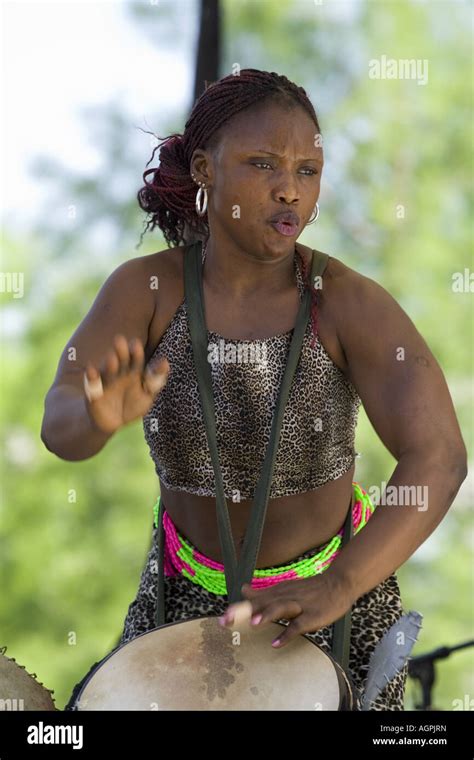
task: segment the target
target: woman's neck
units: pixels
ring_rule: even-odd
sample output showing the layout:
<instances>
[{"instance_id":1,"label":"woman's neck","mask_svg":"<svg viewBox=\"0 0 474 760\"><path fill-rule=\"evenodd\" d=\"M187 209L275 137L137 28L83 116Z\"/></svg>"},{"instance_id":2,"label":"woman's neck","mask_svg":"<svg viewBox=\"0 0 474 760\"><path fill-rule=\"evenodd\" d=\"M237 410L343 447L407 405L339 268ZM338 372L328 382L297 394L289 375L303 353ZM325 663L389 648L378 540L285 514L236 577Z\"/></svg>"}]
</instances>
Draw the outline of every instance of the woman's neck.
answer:
<instances>
[{"instance_id":1,"label":"woman's neck","mask_svg":"<svg viewBox=\"0 0 474 760\"><path fill-rule=\"evenodd\" d=\"M295 287L294 258L296 254L296 248L289 254L278 260L260 260L243 251L234 253L228 252L216 251L212 241L209 237L203 245L203 278L208 288L226 298L241 302L262 297L266 298L279 294L288 288Z\"/></svg>"}]
</instances>

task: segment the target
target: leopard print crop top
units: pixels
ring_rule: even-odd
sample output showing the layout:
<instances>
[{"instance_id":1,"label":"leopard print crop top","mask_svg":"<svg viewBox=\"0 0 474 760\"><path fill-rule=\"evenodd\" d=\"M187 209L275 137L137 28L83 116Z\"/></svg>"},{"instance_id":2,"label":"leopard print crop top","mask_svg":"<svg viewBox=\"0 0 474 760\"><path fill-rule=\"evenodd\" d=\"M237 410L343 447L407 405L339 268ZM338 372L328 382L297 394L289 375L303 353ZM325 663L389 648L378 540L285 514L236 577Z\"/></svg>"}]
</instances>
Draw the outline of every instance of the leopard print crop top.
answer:
<instances>
[{"instance_id":1,"label":"leopard print crop top","mask_svg":"<svg viewBox=\"0 0 474 760\"><path fill-rule=\"evenodd\" d=\"M312 324L308 321L300 355L284 413L269 499L310 491L341 476L349 470L356 456L354 441L360 398L355 388L332 360L318 339L312 349ZM262 340L242 340L226 338L208 330L210 360L216 417L217 445L226 498L236 501L253 498L269 440L273 414L294 329L288 332ZM166 355L170 365L168 381L143 419L144 434L159 480L170 490L215 497L215 478L207 442L184 299L178 308L152 356ZM302 299L305 287L295 250L294 265L297 285Z\"/></svg>"}]
</instances>

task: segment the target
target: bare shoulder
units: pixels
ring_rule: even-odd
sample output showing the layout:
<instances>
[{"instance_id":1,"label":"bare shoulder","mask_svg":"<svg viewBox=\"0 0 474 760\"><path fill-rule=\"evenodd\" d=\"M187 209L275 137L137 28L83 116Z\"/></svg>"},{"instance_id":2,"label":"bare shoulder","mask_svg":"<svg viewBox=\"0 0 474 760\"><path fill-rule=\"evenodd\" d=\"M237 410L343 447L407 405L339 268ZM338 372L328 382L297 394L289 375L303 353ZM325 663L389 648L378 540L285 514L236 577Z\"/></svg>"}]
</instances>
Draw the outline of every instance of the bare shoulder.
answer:
<instances>
[{"instance_id":1,"label":"bare shoulder","mask_svg":"<svg viewBox=\"0 0 474 760\"><path fill-rule=\"evenodd\" d=\"M103 362L117 335L123 335L128 341L138 337L144 347L147 360L153 348L153 331L162 312L161 304L168 302L170 288L165 285L175 281L176 262L173 258L173 251L161 251L154 254L129 258L117 266L109 275L101 286L89 309L68 341L62 352L52 387L63 384L72 384L82 389L82 376L87 360L98 367ZM71 348L74 348L74 357L74 361L70 360Z\"/></svg>"},{"instance_id":2,"label":"bare shoulder","mask_svg":"<svg viewBox=\"0 0 474 760\"><path fill-rule=\"evenodd\" d=\"M155 305L153 317L149 327L146 354L148 359L152 356L165 331L184 297L183 264L186 245L164 249L152 254L147 255L143 264L145 268L148 281L153 284L155 297Z\"/></svg>"},{"instance_id":3,"label":"bare shoulder","mask_svg":"<svg viewBox=\"0 0 474 760\"><path fill-rule=\"evenodd\" d=\"M336 289L341 290L353 287L355 283L359 281L359 278L363 276L340 260L332 255L328 254L329 257L324 272L323 280L325 285L332 288L334 292Z\"/></svg>"},{"instance_id":4,"label":"bare shoulder","mask_svg":"<svg viewBox=\"0 0 474 760\"><path fill-rule=\"evenodd\" d=\"M382 355L393 357L402 349L411 359L429 364L434 361L434 357L411 319L394 297L381 285L371 278L349 267L339 260L331 257L328 262L323 283L322 294L325 307L335 327L340 344L347 362L346 373L351 381L362 389L363 382L360 377L360 367L364 365L366 374L368 365L376 367Z\"/></svg>"},{"instance_id":5,"label":"bare shoulder","mask_svg":"<svg viewBox=\"0 0 474 760\"><path fill-rule=\"evenodd\" d=\"M183 245L164 249L146 256L144 263L148 277L159 277L159 285L158 290L161 302L169 301L172 302L182 297L184 290L183 274L184 268L184 253L187 246Z\"/></svg>"},{"instance_id":6,"label":"bare shoulder","mask_svg":"<svg viewBox=\"0 0 474 760\"><path fill-rule=\"evenodd\" d=\"M329 323L336 325L336 319L337 315L340 321L346 314L347 299L358 293L362 280L368 279L330 254L322 252L329 256L322 276L322 284L319 299L320 310L322 318ZM312 249L298 243L299 250L305 260L309 270L311 262Z\"/></svg>"},{"instance_id":7,"label":"bare shoulder","mask_svg":"<svg viewBox=\"0 0 474 760\"><path fill-rule=\"evenodd\" d=\"M342 326L358 314L363 317L389 316L394 317L403 311L393 296L381 285L371 278L351 268L335 257L329 256L323 279L322 297L328 309L339 315L338 323Z\"/></svg>"},{"instance_id":8,"label":"bare shoulder","mask_svg":"<svg viewBox=\"0 0 474 760\"><path fill-rule=\"evenodd\" d=\"M327 253L321 252L328 256L328 259L323 274L323 285L321 297L323 297L326 286L332 292L336 289L334 288L349 284L352 276L358 277L358 273L346 265L340 260ZM312 252L312 249L305 245L298 243L297 245L300 253L306 261L306 263L310 268ZM328 291L325 295L329 295Z\"/></svg>"},{"instance_id":9,"label":"bare shoulder","mask_svg":"<svg viewBox=\"0 0 474 760\"><path fill-rule=\"evenodd\" d=\"M324 309L334 317L340 328L358 313L365 314L374 313L381 309L389 307L401 309L391 294L376 281L350 267L336 257L330 255L323 275L323 282L321 292L321 303Z\"/></svg>"},{"instance_id":10,"label":"bare shoulder","mask_svg":"<svg viewBox=\"0 0 474 760\"><path fill-rule=\"evenodd\" d=\"M320 333L322 341L332 358L344 372L347 378L354 382L353 369L354 358L371 350L379 350L384 341L391 339L393 343L399 345L402 336L413 335L415 329L410 319L390 293L373 279L360 273L332 255L328 254L328 259L323 274L319 301ZM306 249L306 253L310 255L310 249Z\"/></svg>"},{"instance_id":11,"label":"bare shoulder","mask_svg":"<svg viewBox=\"0 0 474 760\"><path fill-rule=\"evenodd\" d=\"M173 279L179 275L182 267L182 262L185 246L177 246L179 247L166 248L136 259L137 262L141 260L137 267L143 267L144 271L150 276L162 275L166 279Z\"/></svg>"},{"instance_id":12,"label":"bare shoulder","mask_svg":"<svg viewBox=\"0 0 474 760\"><path fill-rule=\"evenodd\" d=\"M146 302L154 301L158 287L154 282L154 278L159 280L161 275L165 280L172 278L176 265L176 255L173 260L171 252L177 249L165 249L154 253L133 257L126 260L116 267L109 277L110 282L122 288L126 287L127 296L134 296L133 302L137 309Z\"/></svg>"},{"instance_id":13,"label":"bare shoulder","mask_svg":"<svg viewBox=\"0 0 474 760\"><path fill-rule=\"evenodd\" d=\"M154 253L134 257L125 261L116 268L109 277L106 290L111 295L118 294L116 301L135 314L148 317L148 323L155 318L156 314L164 303L165 307L170 294L174 289L175 284L179 282L179 262L180 256L176 248L159 250Z\"/></svg>"}]
</instances>

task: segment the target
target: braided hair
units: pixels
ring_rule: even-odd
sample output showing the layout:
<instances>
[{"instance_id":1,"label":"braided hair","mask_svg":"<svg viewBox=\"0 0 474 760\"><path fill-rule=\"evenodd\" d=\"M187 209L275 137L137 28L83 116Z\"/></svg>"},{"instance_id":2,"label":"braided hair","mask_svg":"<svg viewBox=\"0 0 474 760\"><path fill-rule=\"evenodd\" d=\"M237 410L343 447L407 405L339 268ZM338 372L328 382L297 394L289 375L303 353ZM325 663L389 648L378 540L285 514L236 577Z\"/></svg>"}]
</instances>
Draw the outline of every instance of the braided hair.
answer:
<instances>
[{"instance_id":1,"label":"braided hair","mask_svg":"<svg viewBox=\"0 0 474 760\"><path fill-rule=\"evenodd\" d=\"M314 108L304 89L292 82L284 75L250 68L240 70L239 74L226 76L210 84L196 101L186 124L184 134L174 133L160 140L154 149L147 166L154 160L155 152L159 149L159 167L146 169L143 175L144 186L137 193L138 205L149 216L140 238L140 246L145 232L159 226L169 246L187 245L196 240L206 240L209 235L207 213L201 217L197 214L195 205L197 186L191 176L190 164L194 149L214 147L219 137L218 130L237 113L264 100L272 100L288 107L301 105L313 120L319 134L321 129ZM313 296L311 314L314 335L316 333L316 308L318 292L308 280L309 273L304 259L300 256L304 279Z\"/></svg>"}]
</instances>

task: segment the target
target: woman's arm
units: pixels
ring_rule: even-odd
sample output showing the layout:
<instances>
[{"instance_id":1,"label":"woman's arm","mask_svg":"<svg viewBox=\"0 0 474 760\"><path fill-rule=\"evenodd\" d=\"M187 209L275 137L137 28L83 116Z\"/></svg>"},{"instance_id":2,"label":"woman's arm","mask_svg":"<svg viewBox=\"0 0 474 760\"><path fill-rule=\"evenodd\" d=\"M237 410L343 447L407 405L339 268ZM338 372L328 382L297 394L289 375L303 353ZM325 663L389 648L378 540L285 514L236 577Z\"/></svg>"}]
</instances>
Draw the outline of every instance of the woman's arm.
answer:
<instances>
[{"instance_id":1,"label":"woman's arm","mask_svg":"<svg viewBox=\"0 0 474 760\"><path fill-rule=\"evenodd\" d=\"M240 610L248 616L258 615L253 624L258 628L281 618L291 621L280 637L278 647L285 646L298 635L317 630L336 621L349 610L356 600L387 578L414 553L442 520L466 475L466 451L447 386L440 368L426 344L406 314L389 294L373 281L330 258L321 293L323 304L336 325L339 339L347 360L347 375L358 391L368 416L384 444L397 460L397 466L382 496L390 493L389 486L395 487L395 498L386 505L380 504L364 528L347 544L325 572L308 578L283 581L267 589L254 589L244 584L242 591L245 602L230 605L224 616L223 625L232 626L234 617ZM407 504L405 497L410 486L421 486Z\"/></svg>"},{"instance_id":2,"label":"woman's arm","mask_svg":"<svg viewBox=\"0 0 474 760\"><path fill-rule=\"evenodd\" d=\"M46 448L59 457L68 461L79 461L92 457L102 449L113 434L105 433L97 429L89 415L84 390L70 382L62 384L54 384L48 392L45 399L45 409L41 431L41 438Z\"/></svg>"},{"instance_id":3,"label":"woman's arm","mask_svg":"<svg viewBox=\"0 0 474 760\"><path fill-rule=\"evenodd\" d=\"M402 565L432 533L448 511L467 473L467 454L447 384L437 361L409 318L392 296L373 280L349 269L329 287L338 289L337 302L346 304L336 320L338 335L348 363L347 375L356 388L369 418L380 438L397 461L397 465L369 522L340 553L327 572L344 580L354 600L374 587Z\"/></svg>"},{"instance_id":4,"label":"woman's arm","mask_svg":"<svg viewBox=\"0 0 474 760\"><path fill-rule=\"evenodd\" d=\"M105 358L110 368L120 360L120 355L126 348L119 349L114 357L115 336L121 334L129 341L133 338L139 338L147 354L148 329L153 316L156 302L156 291L151 291L146 256L127 261L116 268L101 288L90 310L70 339L62 352L54 381L45 398L45 409L40 436L47 449L59 457L69 461L83 460L96 454L101 450L112 435L98 429L90 416L84 390L83 379L87 361L98 367ZM135 350L143 352L143 347Z\"/></svg>"}]
</instances>

